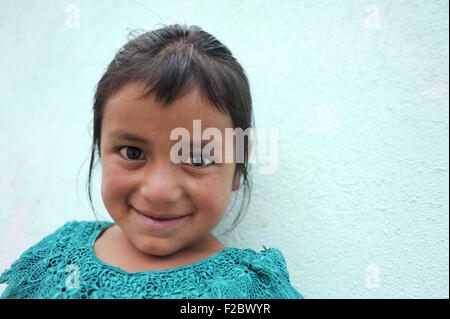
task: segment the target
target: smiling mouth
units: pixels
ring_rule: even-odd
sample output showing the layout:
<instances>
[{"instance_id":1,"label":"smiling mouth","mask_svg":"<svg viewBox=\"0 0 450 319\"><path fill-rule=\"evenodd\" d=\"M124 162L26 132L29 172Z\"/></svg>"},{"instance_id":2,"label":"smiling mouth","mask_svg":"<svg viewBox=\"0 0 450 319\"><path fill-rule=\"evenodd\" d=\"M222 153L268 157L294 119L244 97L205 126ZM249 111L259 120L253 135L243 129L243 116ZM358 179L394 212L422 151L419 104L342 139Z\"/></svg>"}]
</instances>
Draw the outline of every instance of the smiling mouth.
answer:
<instances>
[{"instance_id":1,"label":"smiling mouth","mask_svg":"<svg viewBox=\"0 0 450 319\"><path fill-rule=\"evenodd\" d=\"M179 221L180 221L194 214L188 214L180 216L170 217L167 216L161 217L152 216L152 215L148 213L144 213L138 210L131 206L130 207L140 216L144 219L144 221L150 222L151 224L158 225L162 225L160 226L166 225L168 226L173 225Z\"/></svg>"},{"instance_id":2,"label":"smiling mouth","mask_svg":"<svg viewBox=\"0 0 450 319\"><path fill-rule=\"evenodd\" d=\"M158 221L169 221L181 219L187 216L176 217L172 218L159 218L151 216L143 215L146 217L153 220Z\"/></svg>"},{"instance_id":3,"label":"smiling mouth","mask_svg":"<svg viewBox=\"0 0 450 319\"><path fill-rule=\"evenodd\" d=\"M181 217L169 218L159 218L151 216L146 216L152 219L159 220L171 220L176 219Z\"/></svg>"}]
</instances>

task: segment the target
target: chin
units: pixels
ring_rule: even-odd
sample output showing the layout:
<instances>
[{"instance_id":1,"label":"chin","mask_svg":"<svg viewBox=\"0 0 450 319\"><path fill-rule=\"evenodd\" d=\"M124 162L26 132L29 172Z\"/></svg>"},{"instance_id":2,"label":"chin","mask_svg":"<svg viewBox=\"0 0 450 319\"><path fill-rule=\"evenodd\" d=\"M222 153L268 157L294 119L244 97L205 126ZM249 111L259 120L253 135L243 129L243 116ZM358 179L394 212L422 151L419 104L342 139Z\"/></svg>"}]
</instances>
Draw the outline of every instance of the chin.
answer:
<instances>
[{"instance_id":1,"label":"chin","mask_svg":"<svg viewBox=\"0 0 450 319\"><path fill-rule=\"evenodd\" d=\"M138 250L144 254L154 256L163 257L171 255L175 253L179 250L183 248L181 247L176 247L169 245L165 243L157 243L159 242L148 243L142 242L142 243L135 245Z\"/></svg>"}]
</instances>

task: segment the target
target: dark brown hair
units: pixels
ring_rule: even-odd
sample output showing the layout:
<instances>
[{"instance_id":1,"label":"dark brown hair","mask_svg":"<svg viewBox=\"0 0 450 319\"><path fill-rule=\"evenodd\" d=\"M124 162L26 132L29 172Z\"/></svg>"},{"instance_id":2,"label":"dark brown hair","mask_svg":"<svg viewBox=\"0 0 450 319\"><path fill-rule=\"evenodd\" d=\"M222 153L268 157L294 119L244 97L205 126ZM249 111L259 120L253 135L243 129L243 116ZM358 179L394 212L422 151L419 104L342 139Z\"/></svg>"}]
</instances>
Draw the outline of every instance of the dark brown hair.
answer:
<instances>
[{"instance_id":1,"label":"dark brown hair","mask_svg":"<svg viewBox=\"0 0 450 319\"><path fill-rule=\"evenodd\" d=\"M142 97L147 96L153 92L156 92L156 102L164 101L163 106L168 104L197 86L208 101L223 113L230 115L234 128L240 128L244 130L254 127L254 123L249 82L243 69L227 47L210 34L204 31L199 27L174 24L136 36L132 35L135 31L129 32L128 41L116 54L96 86L93 108L93 136L87 188L89 200L95 216L95 210L92 203L91 188L91 178L96 149L100 159L101 126L104 108L106 100L126 84L137 81L144 81L146 85ZM249 178L248 149L248 136L244 136L244 163L236 163L236 169L235 174L241 174L242 181L239 192L243 192L240 209L231 226L226 232L233 230L243 217L248 208L251 195L251 182Z\"/></svg>"}]
</instances>

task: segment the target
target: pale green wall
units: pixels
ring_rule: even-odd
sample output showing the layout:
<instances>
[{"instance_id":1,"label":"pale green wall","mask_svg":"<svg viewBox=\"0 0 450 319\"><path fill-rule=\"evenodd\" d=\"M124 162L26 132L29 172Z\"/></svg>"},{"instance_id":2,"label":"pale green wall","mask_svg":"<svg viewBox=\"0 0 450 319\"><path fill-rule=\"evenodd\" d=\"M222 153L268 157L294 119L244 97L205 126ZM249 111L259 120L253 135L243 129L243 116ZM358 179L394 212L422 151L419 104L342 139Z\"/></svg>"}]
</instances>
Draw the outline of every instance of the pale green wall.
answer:
<instances>
[{"instance_id":1,"label":"pale green wall","mask_svg":"<svg viewBox=\"0 0 450 319\"><path fill-rule=\"evenodd\" d=\"M0 79L1 91L0 114L0 176L0 271L4 270L28 247L69 220L93 220L84 191L89 156L91 111L94 86L117 49L126 42L127 28L155 29L158 23L176 23L197 24L226 44L244 66L251 83L257 128L279 128L279 168L275 175L260 175L255 165L253 200L246 218L233 234L222 239L229 245L259 249L262 245L279 247L286 257L293 285L308 298L449 298L448 257L449 212L448 199L448 106L449 100L448 1L280 1L48 1L2 0L0 4ZM107 217L97 185L94 189L97 209ZM74 19L75 10L79 10L79 25Z\"/></svg>"}]
</instances>

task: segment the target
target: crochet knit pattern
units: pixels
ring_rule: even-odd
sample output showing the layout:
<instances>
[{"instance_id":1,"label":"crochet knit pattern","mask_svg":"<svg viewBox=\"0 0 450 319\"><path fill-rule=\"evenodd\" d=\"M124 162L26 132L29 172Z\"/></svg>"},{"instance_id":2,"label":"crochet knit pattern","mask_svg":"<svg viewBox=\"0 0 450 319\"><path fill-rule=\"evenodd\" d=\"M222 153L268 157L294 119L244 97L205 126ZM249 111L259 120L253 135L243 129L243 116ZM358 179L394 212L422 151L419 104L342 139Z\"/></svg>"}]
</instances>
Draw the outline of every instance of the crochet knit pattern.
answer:
<instances>
[{"instance_id":1,"label":"crochet knit pattern","mask_svg":"<svg viewBox=\"0 0 450 319\"><path fill-rule=\"evenodd\" d=\"M93 244L102 231L113 224L108 222L84 221L73 221L66 224L24 252L0 277L0 282L8 284L1 298L56 298L60 299L73 298L163 298L168 299L193 298L223 299L294 298L303 298L303 296L291 286L285 260L278 248L266 248L258 253L253 250L228 247L216 254L190 265L159 271L127 272L117 267L107 264L96 257L93 248Z\"/></svg>"}]
</instances>

